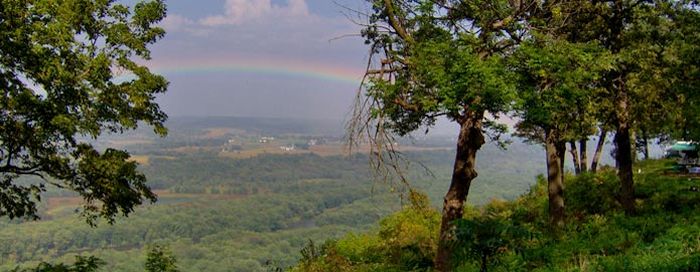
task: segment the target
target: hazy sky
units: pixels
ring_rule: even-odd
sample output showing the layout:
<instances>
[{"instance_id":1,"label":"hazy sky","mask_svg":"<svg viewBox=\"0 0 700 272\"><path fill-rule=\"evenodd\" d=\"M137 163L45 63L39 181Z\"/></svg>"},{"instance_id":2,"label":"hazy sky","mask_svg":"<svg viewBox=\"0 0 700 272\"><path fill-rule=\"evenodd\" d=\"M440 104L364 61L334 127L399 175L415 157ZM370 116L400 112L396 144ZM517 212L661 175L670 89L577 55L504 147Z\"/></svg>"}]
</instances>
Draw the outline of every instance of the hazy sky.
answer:
<instances>
[{"instance_id":1,"label":"hazy sky","mask_svg":"<svg viewBox=\"0 0 700 272\"><path fill-rule=\"evenodd\" d=\"M153 59L149 64L155 71L166 76L171 83L168 92L157 100L170 116L196 115L288 117L342 119L349 109L367 60L367 47L360 36L347 36L359 34L360 28L344 15L356 16L342 6L360 10L367 10L365 0L172 0L168 2L168 16L162 24L168 33L165 38L152 47Z\"/></svg>"}]
</instances>

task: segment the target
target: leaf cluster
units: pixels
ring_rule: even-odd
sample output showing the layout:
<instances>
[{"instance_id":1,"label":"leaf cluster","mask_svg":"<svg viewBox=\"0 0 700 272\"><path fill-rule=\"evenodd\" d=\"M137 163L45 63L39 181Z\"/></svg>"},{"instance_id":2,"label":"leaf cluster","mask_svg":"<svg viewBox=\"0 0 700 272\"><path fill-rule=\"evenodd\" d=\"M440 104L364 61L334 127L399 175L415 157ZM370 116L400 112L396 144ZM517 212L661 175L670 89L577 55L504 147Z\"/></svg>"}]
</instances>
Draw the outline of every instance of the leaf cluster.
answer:
<instances>
[{"instance_id":1,"label":"leaf cluster","mask_svg":"<svg viewBox=\"0 0 700 272\"><path fill-rule=\"evenodd\" d=\"M601 81L604 73L613 68L614 57L596 43L574 43L549 35L536 35L530 40L522 44L518 48L510 62L517 76L518 94L515 109L515 115L519 119L517 135L539 142L544 142L544 131L558 131L561 140L576 140L587 136L597 124L596 114L598 105L595 101L601 92Z\"/></svg>"},{"instance_id":2,"label":"leaf cluster","mask_svg":"<svg viewBox=\"0 0 700 272\"><path fill-rule=\"evenodd\" d=\"M92 1L84 0L55 1L51 0L24 1L12 0L0 2L0 110L0 216L36 218L36 202L47 184L79 192L87 201L84 211L91 223L97 214L111 220L118 212L127 215L146 198L154 202L155 197L145 185L143 176L136 171L135 163L128 162L128 152L111 150L101 153L84 141L106 133L117 133L136 128L140 122L153 126L158 134L164 135L166 131L163 125L166 116L154 101L156 95L165 92L168 82L161 76L152 73L139 62L151 58L148 46L164 36L164 30L154 25L164 18L166 10L164 2L157 0L140 2L131 7L109 0ZM18 182L18 177L35 176L41 180L31 183Z\"/></svg>"}]
</instances>

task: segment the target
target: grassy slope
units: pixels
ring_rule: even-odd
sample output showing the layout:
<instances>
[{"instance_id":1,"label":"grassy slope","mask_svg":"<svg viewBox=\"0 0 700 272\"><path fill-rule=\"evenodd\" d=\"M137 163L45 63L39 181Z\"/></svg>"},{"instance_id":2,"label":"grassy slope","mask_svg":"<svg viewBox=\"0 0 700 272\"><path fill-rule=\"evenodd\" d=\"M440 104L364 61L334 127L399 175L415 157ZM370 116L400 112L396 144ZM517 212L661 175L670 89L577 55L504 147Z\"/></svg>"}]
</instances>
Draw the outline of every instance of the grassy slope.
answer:
<instances>
[{"instance_id":1,"label":"grassy slope","mask_svg":"<svg viewBox=\"0 0 700 272\"><path fill-rule=\"evenodd\" d=\"M700 271L700 191L700 178L667 174L666 170L673 163L669 161L646 161L635 167L639 213L631 217L623 214L615 199L618 182L613 169L608 169L597 175L588 175L577 178L568 177L566 195L568 219L566 228L553 232L547 225L546 202L546 184L542 181L528 193L513 201L494 201L478 209L470 208L457 228L458 238L454 245L458 260L457 271L478 271L483 256L488 256L486 266L491 271ZM436 246L439 215L434 209L407 208L383 219L376 231L349 235L306 252L320 252L305 256L296 267L295 271L428 271Z\"/></svg>"}]
</instances>

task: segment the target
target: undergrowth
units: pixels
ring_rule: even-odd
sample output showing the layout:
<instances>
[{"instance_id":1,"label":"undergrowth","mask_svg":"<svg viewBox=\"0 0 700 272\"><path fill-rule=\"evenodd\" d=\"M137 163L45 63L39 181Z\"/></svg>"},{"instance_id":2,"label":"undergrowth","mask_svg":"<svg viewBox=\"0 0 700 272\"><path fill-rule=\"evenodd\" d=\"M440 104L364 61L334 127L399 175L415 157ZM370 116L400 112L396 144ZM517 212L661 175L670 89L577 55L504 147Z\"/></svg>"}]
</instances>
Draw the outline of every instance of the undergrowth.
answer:
<instances>
[{"instance_id":1,"label":"undergrowth","mask_svg":"<svg viewBox=\"0 0 700 272\"><path fill-rule=\"evenodd\" d=\"M617 200L620 185L613 168L603 169L596 174L588 173L577 176L567 175L565 191L567 222L563 229L552 229L547 222L547 192L545 179L540 177L527 193L511 201L495 200L481 207L466 207L464 218L455 223L455 238L451 243L455 256L454 271L700 271L700 185L700 178L668 173L672 161L643 161L635 166L636 197L639 211L634 217L625 215ZM293 271L431 271L433 257L437 247L440 213L426 205L412 205L383 219L377 228L371 232L349 234L338 240L328 241L320 247L310 243L304 250L315 254L305 254Z\"/></svg>"}]
</instances>

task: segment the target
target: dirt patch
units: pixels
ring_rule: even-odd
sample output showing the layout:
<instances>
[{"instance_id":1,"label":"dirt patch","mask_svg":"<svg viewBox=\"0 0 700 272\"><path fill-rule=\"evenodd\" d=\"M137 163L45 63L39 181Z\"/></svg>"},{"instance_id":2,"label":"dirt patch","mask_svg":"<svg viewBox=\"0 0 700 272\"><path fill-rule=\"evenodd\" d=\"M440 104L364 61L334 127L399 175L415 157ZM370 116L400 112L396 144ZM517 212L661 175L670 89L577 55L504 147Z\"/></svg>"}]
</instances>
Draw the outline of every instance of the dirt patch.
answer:
<instances>
[{"instance_id":1,"label":"dirt patch","mask_svg":"<svg viewBox=\"0 0 700 272\"><path fill-rule=\"evenodd\" d=\"M219 153L219 156L223 157L239 159L251 158L259 155L272 154L307 154L312 152L308 150L301 150L297 149L288 151L284 150L277 146L264 146L264 147L246 150L234 151L223 151Z\"/></svg>"},{"instance_id":2,"label":"dirt patch","mask_svg":"<svg viewBox=\"0 0 700 272\"><path fill-rule=\"evenodd\" d=\"M329 156L344 155L348 154L348 150L346 146L342 145L315 145L308 148L313 153L322 156ZM369 148L361 148L357 150L353 150L354 154L360 152L365 153L369 152Z\"/></svg>"},{"instance_id":3,"label":"dirt patch","mask_svg":"<svg viewBox=\"0 0 700 272\"><path fill-rule=\"evenodd\" d=\"M49 197L46 202L49 210L61 207L68 206L79 206L82 202L83 201L81 197Z\"/></svg>"},{"instance_id":4,"label":"dirt patch","mask_svg":"<svg viewBox=\"0 0 700 272\"><path fill-rule=\"evenodd\" d=\"M204 130L204 134L200 136L201 138L208 139L215 139L224 137L225 135L230 133L232 129L228 128L209 128Z\"/></svg>"},{"instance_id":5,"label":"dirt patch","mask_svg":"<svg viewBox=\"0 0 700 272\"><path fill-rule=\"evenodd\" d=\"M330 156L347 155L349 150L346 145L335 144L337 145L318 145L310 147L309 150L313 153L322 156ZM405 146L398 146L397 151L405 152L412 151L432 151L445 150L449 150L452 148L442 147L427 147ZM352 148L352 154L362 153L366 154L370 152L370 148L367 144L362 146Z\"/></svg>"},{"instance_id":6,"label":"dirt patch","mask_svg":"<svg viewBox=\"0 0 700 272\"><path fill-rule=\"evenodd\" d=\"M278 146L267 145L251 149L236 151L223 151L219 152L219 156L228 158L241 159L251 158L259 155L272 154L307 154L312 153L321 156L339 156L348 154L348 150L346 146L341 144L326 144L311 146L308 150L298 149L287 151L282 149ZM404 146L398 146L397 151L407 152L408 151L426 151L449 150L451 148L443 147L426 147ZM353 148L353 154L362 153L369 153L370 149L368 145Z\"/></svg>"},{"instance_id":7,"label":"dirt patch","mask_svg":"<svg viewBox=\"0 0 700 272\"><path fill-rule=\"evenodd\" d=\"M179 147L166 149L166 151L169 151L181 153L189 153L204 152L211 151L221 148L219 147L210 147L190 146L181 146Z\"/></svg>"}]
</instances>

